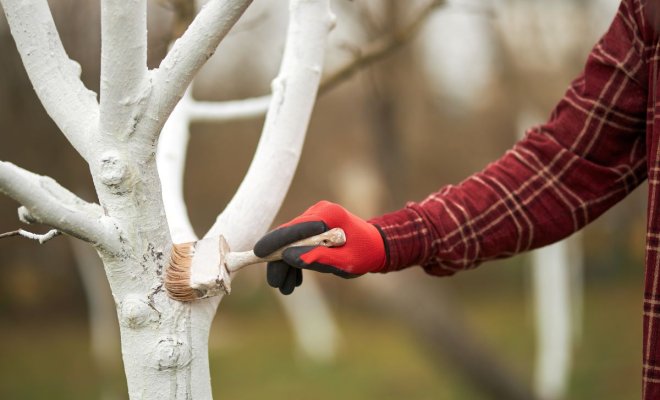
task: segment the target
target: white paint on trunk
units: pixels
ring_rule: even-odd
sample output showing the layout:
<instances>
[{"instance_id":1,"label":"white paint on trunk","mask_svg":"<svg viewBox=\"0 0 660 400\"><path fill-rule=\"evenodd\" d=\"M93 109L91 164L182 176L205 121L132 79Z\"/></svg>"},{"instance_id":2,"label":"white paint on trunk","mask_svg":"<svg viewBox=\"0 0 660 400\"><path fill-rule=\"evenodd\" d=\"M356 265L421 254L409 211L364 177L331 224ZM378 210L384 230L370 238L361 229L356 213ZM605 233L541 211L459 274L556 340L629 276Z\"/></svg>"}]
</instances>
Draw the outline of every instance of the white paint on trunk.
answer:
<instances>
[{"instance_id":1,"label":"white paint on trunk","mask_svg":"<svg viewBox=\"0 0 660 400\"><path fill-rule=\"evenodd\" d=\"M57 34L46 0L0 0L27 71L40 99L53 119L90 166L100 205L86 203L49 178L38 176L7 163L0 163L0 188L24 205L22 220L43 222L96 245L102 258L118 311L124 365L131 399L211 399L211 390L208 363L208 333L220 298L185 304L171 300L162 289L163 269L167 262L171 242L155 159L155 147L161 127L196 73L252 1L248 0L211 0L203 9L157 70L149 72L145 68L146 24L144 0L103 0L101 106L79 80L80 68L67 57ZM318 87L326 40L332 20L328 0L291 0L291 19L285 54L259 152L237 199L248 198L244 204L250 208L230 206L224 214L224 223L216 224L214 234L223 233L239 247L249 247L268 226L279 208L296 166Z\"/></svg>"}]
</instances>

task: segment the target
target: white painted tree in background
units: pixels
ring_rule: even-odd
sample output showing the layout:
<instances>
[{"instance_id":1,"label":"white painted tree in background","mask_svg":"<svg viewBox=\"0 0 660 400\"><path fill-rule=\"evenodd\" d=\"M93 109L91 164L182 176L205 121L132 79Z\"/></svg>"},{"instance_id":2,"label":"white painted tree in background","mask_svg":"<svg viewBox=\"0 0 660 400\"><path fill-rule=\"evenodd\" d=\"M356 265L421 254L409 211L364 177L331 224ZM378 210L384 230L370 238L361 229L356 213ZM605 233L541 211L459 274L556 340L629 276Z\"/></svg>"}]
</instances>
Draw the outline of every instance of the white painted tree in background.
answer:
<instances>
[{"instance_id":1,"label":"white painted tree in background","mask_svg":"<svg viewBox=\"0 0 660 400\"><path fill-rule=\"evenodd\" d=\"M68 57L61 43L46 0L0 0L29 77L45 109L74 147L88 163L100 202L95 204L85 202L50 178L37 175L5 162L0 163L0 191L20 202L19 216L23 222L39 222L91 243L101 255L114 296L121 328L122 349L130 399L211 399L207 344L210 325L221 297L186 304L173 301L163 291L162 276L172 242L162 200L155 155L160 130L194 76L249 5L251 0L210 0L156 70L149 70L146 65L146 0L102 0L102 55L100 100L81 83L79 65ZM290 19L285 52L279 74L272 87L273 92L260 143L250 169L235 196L206 235L225 235L233 249L247 249L269 227L285 195L297 164L321 75L326 39L333 23L328 0L290 0Z\"/></svg>"}]
</instances>

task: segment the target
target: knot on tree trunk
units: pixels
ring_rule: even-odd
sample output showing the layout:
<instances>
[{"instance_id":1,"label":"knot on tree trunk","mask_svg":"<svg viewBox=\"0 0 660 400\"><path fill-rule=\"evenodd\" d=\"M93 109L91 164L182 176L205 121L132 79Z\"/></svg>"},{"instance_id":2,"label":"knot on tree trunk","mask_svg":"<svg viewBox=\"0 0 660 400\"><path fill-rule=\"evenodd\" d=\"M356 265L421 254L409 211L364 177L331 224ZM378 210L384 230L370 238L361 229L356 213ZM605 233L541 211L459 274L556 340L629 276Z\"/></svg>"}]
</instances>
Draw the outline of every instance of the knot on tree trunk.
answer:
<instances>
[{"instance_id":1,"label":"knot on tree trunk","mask_svg":"<svg viewBox=\"0 0 660 400\"><path fill-rule=\"evenodd\" d=\"M127 295L121 305L120 312L120 322L125 326L134 329L136 329L144 327L159 320L159 316L155 309L148 303L148 299L146 297L135 294Z\"/></svg>"},{"instance_id":2,"label":"knot on tree trunk","mask_svg":"<svg viewBox=\"0 0 660 400\"><path fill-rule=\"evenodd\" d=\"M131 191L131 175L130 170L127 164L120 155L115 151L108 151L101 156L100 161L100 172L99 176L101 181L109 190L115 194L123 194Z\"/></svg>"},{"instance_id":3,"label":"knot on tree trunk","mask_svg":"<svg viewBox=\"0 0 660 400\"><path fill-rule=\"evenodd\" d=\"M168 370L173 370L182 369L186 367L190 364L192 357L190 345L179 338L172 336L166 336L159 339L155 353L155 361L159 371Z\"/></svg>"}]
</instances>

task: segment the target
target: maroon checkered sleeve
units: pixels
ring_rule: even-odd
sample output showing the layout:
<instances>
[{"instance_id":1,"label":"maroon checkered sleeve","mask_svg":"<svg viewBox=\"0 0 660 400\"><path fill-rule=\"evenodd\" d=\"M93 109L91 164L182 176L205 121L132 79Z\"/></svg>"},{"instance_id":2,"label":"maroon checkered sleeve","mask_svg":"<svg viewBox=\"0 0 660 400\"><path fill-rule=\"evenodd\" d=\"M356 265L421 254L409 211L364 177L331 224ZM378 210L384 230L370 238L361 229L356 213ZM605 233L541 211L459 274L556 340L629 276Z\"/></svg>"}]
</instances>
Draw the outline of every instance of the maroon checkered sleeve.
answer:
<instances>
[{"instance_id":1,"label":"maroon checkered sleeve","mask_svg":"<svg viewBox=\"0 0 660 400\"><path fill-rule=\"evenodd\" d=\"M546 124L528 130L525 137L501 158L456 186L448 186L418 203L409 203L404 209L372 220L384 231L390 256L386 270L394 270L421 263L430 274L449 275L475 266L484 261L513 255L560 240L584 226L620 200L646 178L645 126L647 101L647 78L640 47L635 45L638 35L629 0L623 3L616 19L607 33L594 48L588 59L584 72L573 82Z\"/></svg>"},{"instance_id":2,"label":"maroon checkered sleeve","mask_svg":"<svg viewBox=\"0 0 660 400\"><path fill-rule=\"evenodd\" d=\"M384 272L420 265L431 275L448 275L477 266L484 261L506 257L555 242L570 235L592 221L623 198L649 176L650 186L644 329L644 399L660 399L660 284L660 221L655 215L660 197L660 128L655 123L660 114L656 105L657 75L660 52L657 30L659 15L657 2L649 0L623 0L610 28L590 53L584 71L574 80L546 123L528 130L524 138L501 158L456 186L448 186L418 202L408 203L404 209L370 220L381 228L390 255Z\"/></svg>"}]
</instances>

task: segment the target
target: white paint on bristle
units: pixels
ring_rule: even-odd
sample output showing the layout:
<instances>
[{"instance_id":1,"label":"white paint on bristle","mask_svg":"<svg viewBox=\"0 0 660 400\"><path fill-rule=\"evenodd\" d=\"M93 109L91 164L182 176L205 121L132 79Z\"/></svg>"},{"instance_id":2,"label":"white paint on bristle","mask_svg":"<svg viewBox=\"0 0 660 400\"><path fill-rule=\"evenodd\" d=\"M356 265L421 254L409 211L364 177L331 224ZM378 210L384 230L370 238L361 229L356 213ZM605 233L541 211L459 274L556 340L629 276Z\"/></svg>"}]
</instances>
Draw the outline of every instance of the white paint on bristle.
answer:
<instances>
[{"instance_id":1,"label":"white paint on bristle","mask_svg":"<svg viewBox=\"0 0 660 400\"><path fill-rule=\"evenodd\" d=\"M203 294L202 298L210 297L225 294L229 294L231 290L231 279L224 266L224 260L229 250L222 237L207 237L196 242L191 263L191 271L190 286L194 289Z\"/></svg>"}]
</instances>

